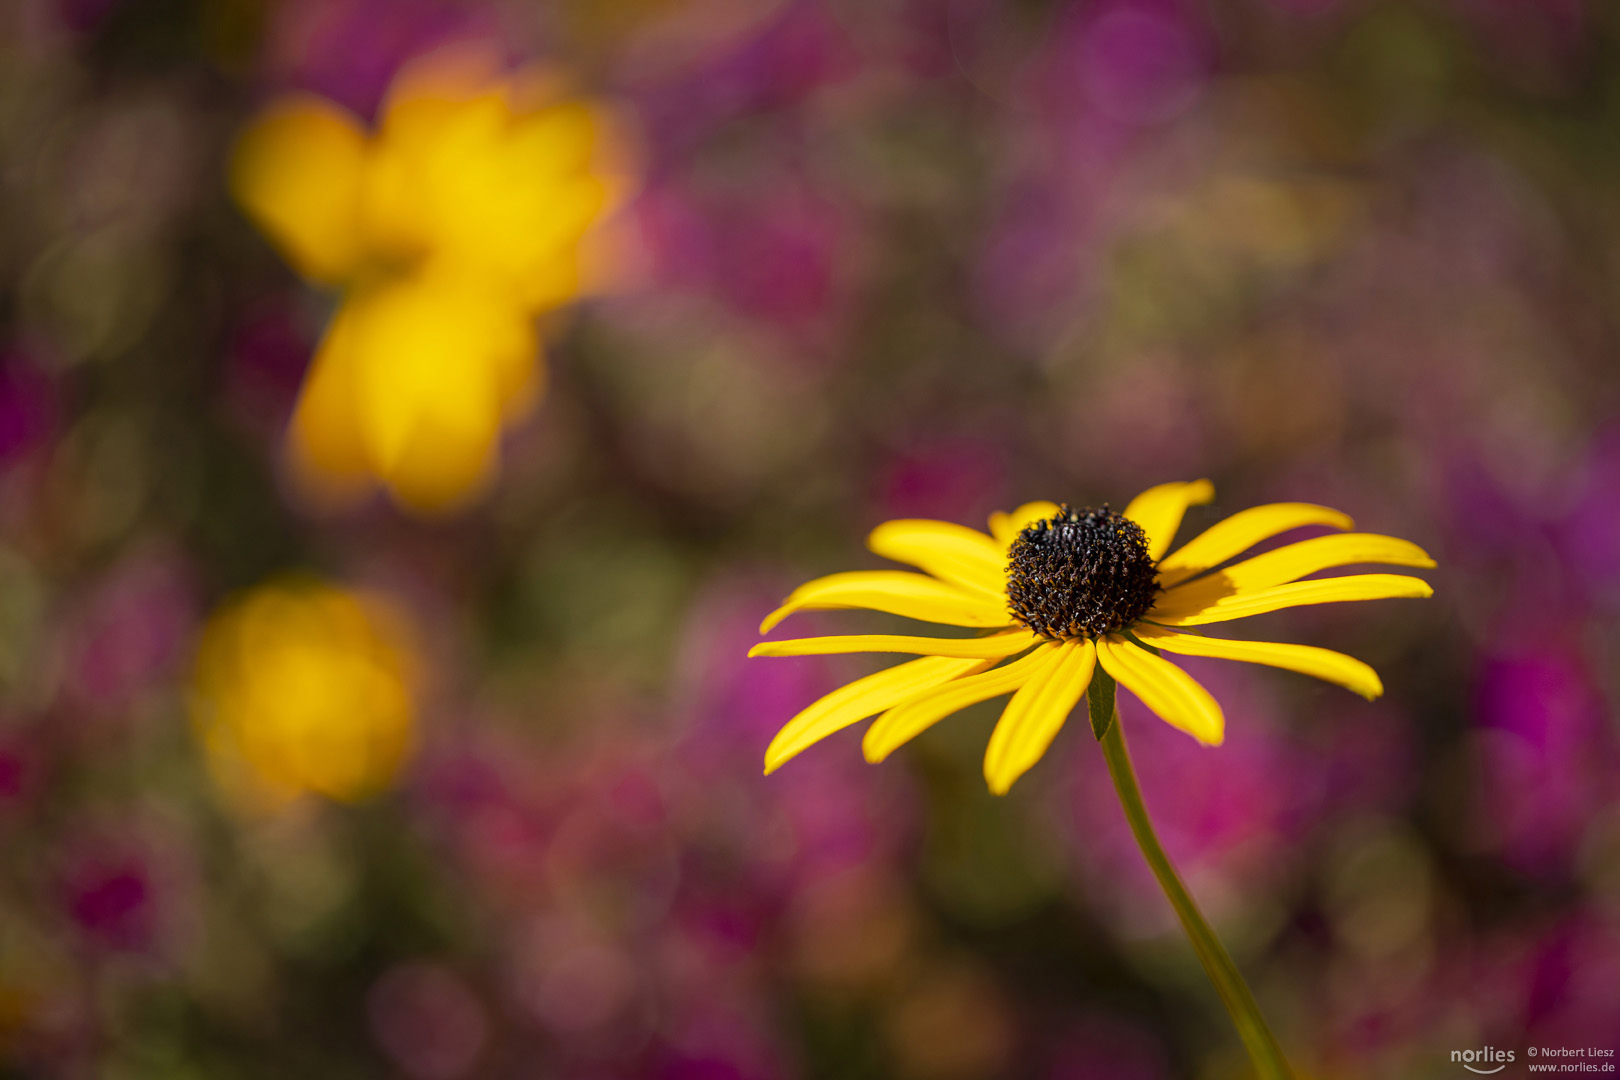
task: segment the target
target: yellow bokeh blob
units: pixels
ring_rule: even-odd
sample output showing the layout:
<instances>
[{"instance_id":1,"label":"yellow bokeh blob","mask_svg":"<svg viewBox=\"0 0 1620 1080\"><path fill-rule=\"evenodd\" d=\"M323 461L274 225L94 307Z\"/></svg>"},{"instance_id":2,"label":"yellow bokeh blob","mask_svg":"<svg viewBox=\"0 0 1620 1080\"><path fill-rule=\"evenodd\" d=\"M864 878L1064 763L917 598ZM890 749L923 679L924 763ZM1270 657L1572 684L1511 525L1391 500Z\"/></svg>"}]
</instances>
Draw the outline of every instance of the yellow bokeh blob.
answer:
<instances>
[{"instance_id":1,"label":"yellow bokeh blob","mask_svg":"<svg viewBox=\"0 0 1620 1080\"><path fill-rule=\"evenodd\" d=\"M309 792L344 801L360 800L386 789L407 761L415 741L417 662L403 617L379 598L314 582L296 581L260 586L230 603L213 616L204 630L196 664L191 713L215 777L230 798L250 807L276 807Z\"/></svg>"},{"instance_id":2,"label":"yellow bokeh blob","mask_svg":"<svg viewBox=\"0 0 1620 1080\"><path fill-rule=\"evenodd\" d=\"M544 383L535 316L569 302L594 284L585 269L600 225L628 188L613 124L599 107L556 97L533 72L504 77L489 53L466 49L434 55L401 70L373 133L337 105L305 95L273 105L243 134L230 170L233 194L296 270L313 283L342 289L342 300L318 350L295 411L287 446L295 482L323 502L352 501L379 483L403 506L426 515L455 511L485 490L498 469L500 435L532 410Z\"/></svg>"}]
</instances>

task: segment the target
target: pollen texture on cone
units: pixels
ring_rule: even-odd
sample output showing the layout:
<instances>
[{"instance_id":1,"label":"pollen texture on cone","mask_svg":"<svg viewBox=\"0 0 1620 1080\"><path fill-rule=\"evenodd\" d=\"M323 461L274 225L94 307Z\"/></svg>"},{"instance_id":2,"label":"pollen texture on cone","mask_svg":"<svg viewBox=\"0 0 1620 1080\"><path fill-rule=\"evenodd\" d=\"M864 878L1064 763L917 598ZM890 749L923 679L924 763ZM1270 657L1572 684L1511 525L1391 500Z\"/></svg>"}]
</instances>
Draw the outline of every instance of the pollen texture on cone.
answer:
<instances>
[{"instance_id":1,"label":"pollen texture on cone","mask_svg":"<svg viewBox=\"0 0 1620 1080\"><path fill-rule=\"evenodd\" d=\"M1061 508L1058 514L1024 529L1010 547L1007 590L1012 615L1021 625L1053 641L1095 637L1124 628L1139 620L1152 607L1157 590L1156 569L1143 528L1104 505L1100 508Z\"/></svg>"}]
</instances>

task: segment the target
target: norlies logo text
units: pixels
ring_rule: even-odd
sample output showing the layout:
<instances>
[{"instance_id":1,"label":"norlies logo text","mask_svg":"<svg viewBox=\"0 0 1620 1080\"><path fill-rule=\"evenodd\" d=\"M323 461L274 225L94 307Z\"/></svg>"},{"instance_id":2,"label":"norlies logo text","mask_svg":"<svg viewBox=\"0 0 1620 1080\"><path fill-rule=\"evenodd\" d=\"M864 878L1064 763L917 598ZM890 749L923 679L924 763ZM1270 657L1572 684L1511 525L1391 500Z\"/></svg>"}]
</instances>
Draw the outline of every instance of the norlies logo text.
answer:
<instances>
[{"instance_id":1,"label":"norlies logo text","mask_svg":"<svg viewBox=\"0 0 1620 1080\"><path fill-rule=\"evenodd\" d=\"M1487 1075L1499 1072L1509 1063L1515 1061L1515 1052L1511 1050L1499 1050L1488 1046L1479 1049L1455 1050L1451 1051L1451 1060L1464 1065L1469 1071L1483 1075ZM1476 1068L1473 1063L1495 1066L1490 1068Z\"/></svg>"}]
</instances>

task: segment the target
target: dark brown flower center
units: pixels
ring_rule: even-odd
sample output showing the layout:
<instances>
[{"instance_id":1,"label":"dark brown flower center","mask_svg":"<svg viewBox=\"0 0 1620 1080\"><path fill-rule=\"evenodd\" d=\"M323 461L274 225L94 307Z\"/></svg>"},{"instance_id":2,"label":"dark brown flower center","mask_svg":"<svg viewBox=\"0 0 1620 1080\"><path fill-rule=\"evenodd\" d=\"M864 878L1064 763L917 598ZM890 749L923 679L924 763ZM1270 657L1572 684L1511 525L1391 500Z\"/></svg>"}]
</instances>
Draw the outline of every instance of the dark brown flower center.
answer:
<instances>
[{"instance_id":1,"label":"dark brown flower center","mask_svg":"<svg viewBox=\"0 0 1620 1080\"><path fill-rule=\"evenodd\" d=\"M1100 508L1062 508L1055 516L1024 529L1010 547L1007 587L1010 608L1015 620L1037 634L1054 641L1098 636L1130 626L1149 611L1158 590L1155 564L1143 528L1105 505Z\"/></svg>"}]
</instances>

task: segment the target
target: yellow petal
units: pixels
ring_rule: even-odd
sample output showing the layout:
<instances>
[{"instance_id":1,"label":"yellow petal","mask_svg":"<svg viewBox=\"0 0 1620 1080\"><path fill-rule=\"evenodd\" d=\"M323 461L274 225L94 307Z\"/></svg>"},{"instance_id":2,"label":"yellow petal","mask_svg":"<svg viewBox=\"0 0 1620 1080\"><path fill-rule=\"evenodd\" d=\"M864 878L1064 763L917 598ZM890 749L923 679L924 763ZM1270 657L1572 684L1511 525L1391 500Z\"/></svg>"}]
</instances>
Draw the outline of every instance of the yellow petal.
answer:
<instances>
[{"instance_id":1,"label":"yellow petal","mask_svg":"<svg viewBox=\"0 0 1620 1080\"><path fill-rule=\"evenodd\" d=\"M457 167L436 170L436 246L503 269L514 280L525 282L528 293L561 266L577 276L576 249L585 232L607 211L612 194L607 181L567 170L576 150L553 142L567 143L577 135L572 122L548 123L548 117L579 117L585 120L588 141L591 112L583 106L564 106L489 130L469 129L463 141L447 141L439 148Z\"/></svg>"},{"instance_id":2,"label":"yellow petal","mask_svg":"<svg viewBox=\"0 0 1620 1080\"><path fill-rule=\"evenodd\" d=\"M944 717L982 701L1015 691L1045 665L1053 660L1054 647L1041 647L1026 656L982 673L969 675L914 695L883 713L868 730L863 741L863 751L868 761L876 763Z\"/></svg>"},{"instance_id":3,"label":"yellow petal","mask_svg":"<svg viewBox=\"0 0 1620 1080\"><path fill-rule=\"evenodd\" d=\"M1159 567L1161 588L1168 588L1198 573L1218 565L1266 539L1292 529L1310 525L1322 525L1342 529L1354 527L1351 517L1330 508L1306 503L1280 503L1260 506L1237 513L1213 526L1161 561Z\"/></svg>"},{"instance_id":4,"label":"yellow petal","mask_svg":"<svg viewBox=\"0 0 1620 1080\"><path fill-rule=\"evenodd\" d=\"M1214 497L1213 485L1208 479L1196 481L1160 484L1143 492L1133 499L1123 512L1124 516L1140 525L1148 537L1150 553L1155 560L1159 559L1169 547L1189 506L1208 504Z\"/></svg>"},{"instance_id":5,"label":"yellow petal","mask_svg":"<svg viewBox=\"0 0 1620 1080\"><path fill-rule=\"evenodd\" d=\"M917 567L945 581L1005 597L1006 551L987 535L963 526L939 521L909 519L886 522L874 529L868 538L868 546L875 554Z\"/></svg>"},{"instance_id":6,"label":"yellow petal","mask_svg":"<svg viewBox=\"0 0 1620 1080\"><path fill-rule=\"evenodd\" d=\"M764 771L768 774L812 744L860 720L879 712L919 692L959 676L982 670L995 661L989 660L928 657L889 668L846 685L821 698L798 714L779 731L766 751Z\"/></svg>"},{"instance_id":7,"label":"yellow petal","mask_svg":"<svg viewBox=\"0 0 1620 1080\"><path fill-rule=\"evenodd\" d=\"M382 113L364 192L364 223L370 245L402 256L427 250L462 250L467 239L463 217L469 210L462 203L471 196L500 197L486 188L488 179L497 172L501 147L514 115L509 85L495 77L496 66L470 52L449 62L418 62L407 67L394 81Z\"/></svg>"},{"instance_id":8,"label":"yellow petal","mask_svg":"<svg viewBox=\"0 0 1620 1080\"><path fill-rule=\"evenodd\" d=\"M581 285L580 246L590 233L624 201L631 188L625 163L619 160L626 141L618 129L622 123L605 112L577 102L550 108L519 121L508 138L508 174L518 185L533 222L530 234L512 245L510 259L537 304L556 296L559 269L573 276L575 293Z\"/></svg>"},{"instance_id":9,"label":"yellow petal","mask_svg":"<svg viewBox=\"0 0 1620 1080\"><path fill-rule=\"evenodd\" d=\"M272 107L250 125L235 147L230 168L230 188L235 198L275 243L298 272L309 279L335 285L353 272L360 254L360 192L368 154L366 134L356 118L322 99L302 96Z\"/></svg>"},{"instance_id":10,"label":"yellow petal","mask_svg":"<svg viewBox=\"0 0 1620 1080\"><path fill-rule=\"evenodd\" d=\"M1156 648L1181 654L1216 658L1274 666L1316 677L1344 687L1370 700L1381 695L1384 689L1377 673L1368 665L1352 657L1331 650L1305 645L1228 640L1183 634L1148 626L1138 626L1134 631L1141 640Z\"/></svg>"},{"instance_id":11,"label":"yellow petal","mask_svg":"<svg viewBox=\"0 0 1620 1080\"><path fill-rule=\"evenodd\" d=\"M1112 635L1097 641L1098 658L1105 670L1166 722L1208 745L1219 745L1224 739L1224 716L1218 703L1199 683L1179 667L1132 644L1120 637Z\"/></svg>"},{"instance_id":12,"label":"yellow petal","mask_svg":"<svg viewBox=\"0 0 1620 1080\"><path fill-rule=\"evenodd\" d=\"M540 80L530 76L503 77L501 59L485 50L465 49L409 65L396 80L386 104L365 191L365 223L370 244L402 258L429 251L494 268L515 285L527 311L551 307L577 294L582 286L581 241L624 197L628 187L621 125L604 111L579 102L542 102Z\"/></svg>"},{"instance_id":13,"label":"yellow petal","mask_svg":"<svg viewBox=\"0 0 1620 1080\"><path fill-rule=\"evenodd\" d=\"M1022 529L1040 520L1051 518L1059 512L1058 504L1047 501L1037 501L1022 505L1010 513L998 512L990 514L989 525L992 534L999 545L1004 549L1009 546Z\"/></svg>"},{"instance_id":14,"label":"yellow petal","mask_svg":"<svg viewBox=\"0 0 1620 1080\"><path fill-rule=\"evenodd\" d=\"M1432 595L1433 589L1421 579L1401 575L1367 574L1291 583L1239 594L1222 599L1206 607L1187 610L1156 607L1146 616L1154 622L1174 626L1197 625L1232 620L1296 606L1339 602L1394 598L1424 598Z\"/></svg>"},{"instance_id":15,"label":"yellow petal","mask_svg":"<svg viewBox=\"0 0 1620 1080\"><path fill-rule=\"evenodd\" d=\"M984 763L984 773L991 791L998 795L1005 794L1017 779L1041 759L1072 710L1086 691L1092 676L1096 660L1095 646L1088 640L1065 642L1054 649L1055 659L1040 670L1014 694L991 736Z\"/></svg>"},{"instance_id":16,"label":"yellow petal","mask_svg":"<svg viewBox=\"0 0 1620 1080\"><path fill-rule=\"evenodd\" d=\"M834 636L761 642L750 648L749 657L819 655L864 652L892 652L936 656L982 658L1005 658L1029 648L1040 639L1027 630L1017 630L988 637L955 639L947 638L874 635Z\"/></svg>"},{"instance_id":17,"label":"yellow petal","mask_svg":"<svg viewBox=\"0 0 1620 1080\"><path fill-rule=\"evenodd\" d=\"M300 493L323 505L339 505L354 502L371 490L373 479L359 430L355 365L353 304L342 303L328 326L303 383L288 430L286 448L294 482Z\"/></svg>"},{"instance_id":18,"label":"yellow petal","mask_svg":"<svg viewBox=\"0 0 1620 1080\"><path fill-rule=\"evenodd\" d=\"M793 612L809 609L865 608L922 620L962 626L993 627L1008 625L1011 621L1006 605L978 592L969 592L925 575L899 571L860 571L835 574L811 581L795 590L778 609L767 616L759 630L764 634Z\"/></svg>"},{"instance_id":19,"label":"yellow petal","mask_svg":"<svg viewBox=\"0 0 1620 1080\"><path fill-rule=\"evenodd\" d=\"M479 494L494 476L500 436L506 425L514 393L523 393L521 372L535 370L538 341L529 318L494 281L437 264L409 277L391 279L354 296L357 426L373 470L399 501L420 512L444 512Z\"/></svg>"},{"instance_id":20,"label":"yellow petal","mask_svg":"<svg viewBox=\"0 0 1620 1080\"><path fill-rule=\"evenodd\" d=\"M1437 565L1421 548L1405 540L1374 534L1352 533L1319 537L1299 542L1249 559L1206 576L1172 587L1161 602L1164 608L1184 611L1214 603L1225 597L1294 581L1325 569L1350 565L1375 563L1430 568Z\"/></svg>"}]
</instances>

